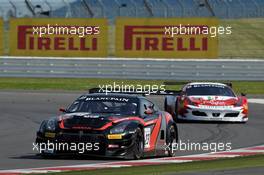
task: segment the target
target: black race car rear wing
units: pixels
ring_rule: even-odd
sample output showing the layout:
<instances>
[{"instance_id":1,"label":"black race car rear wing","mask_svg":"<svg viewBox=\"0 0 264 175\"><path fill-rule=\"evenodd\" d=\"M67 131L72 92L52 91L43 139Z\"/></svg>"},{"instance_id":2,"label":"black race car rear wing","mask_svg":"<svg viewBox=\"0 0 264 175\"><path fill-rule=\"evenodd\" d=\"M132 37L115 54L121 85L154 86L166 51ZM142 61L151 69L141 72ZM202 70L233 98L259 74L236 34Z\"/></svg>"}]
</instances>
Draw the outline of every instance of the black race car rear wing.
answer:
<instances>
[{"instance_id":1,"label":"black race car rear wing","mask_svg":"<svg viewBox=\"0 0 264 175\"><path fill-rule=\"evenodd\" d=\"M133 94L145 96L148 95L179 95L181 91L171 90L166 90L162 91L162 90L153 91L146 89L143 91L131 91L131 89L120 89L116 88L118 89L104 88L91 88L93 89L89 89L89 93L91 94L96 93L106 93L104 94L111 93L128 94Z\"/></svg>"}]
</instances>

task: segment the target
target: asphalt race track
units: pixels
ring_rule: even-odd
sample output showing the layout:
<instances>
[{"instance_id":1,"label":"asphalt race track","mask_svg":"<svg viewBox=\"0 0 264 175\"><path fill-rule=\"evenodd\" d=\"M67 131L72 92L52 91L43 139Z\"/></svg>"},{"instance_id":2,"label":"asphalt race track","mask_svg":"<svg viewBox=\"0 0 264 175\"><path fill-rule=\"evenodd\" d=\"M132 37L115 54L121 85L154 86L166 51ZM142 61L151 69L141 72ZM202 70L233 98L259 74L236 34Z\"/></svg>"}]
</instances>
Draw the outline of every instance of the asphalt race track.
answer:
<instances>
[{"instance_id":1,"label":"asphalt race track","mask_svg":"<svg viewBox=\"0 0 264 175\"><path fill-rule=\"evenodd\" d=\"M62 159L42 159L32 150L35 137L35 133L38 128L41 121L46 118L59 114L58 109L61 107L66 107L83 92L76 92L72 93L66 92L48 92L10 91L2 91L0 94L0 139L0 170L9 169L26 168L41 167L65 165L84 164L88 164L102 162L117 161L109 159L89 158L77 159L73 157ZM232 143L232 148L239 148L264 144L264 135L263 124L264 126L263 113L264 109L262 104L250 104L250 118L247 124L229 124L225 123L220 124L182 123L178 125L180 138L184 141L198 142L221 142L225 143L230 142ZM160 106L163 106L163 98L155 96L157 97L152 97L152 100L157 102ZM195 151L188 151L184 152L179 152L178 155L186 155L196 153Z\"/></svg>"}]
</instances>

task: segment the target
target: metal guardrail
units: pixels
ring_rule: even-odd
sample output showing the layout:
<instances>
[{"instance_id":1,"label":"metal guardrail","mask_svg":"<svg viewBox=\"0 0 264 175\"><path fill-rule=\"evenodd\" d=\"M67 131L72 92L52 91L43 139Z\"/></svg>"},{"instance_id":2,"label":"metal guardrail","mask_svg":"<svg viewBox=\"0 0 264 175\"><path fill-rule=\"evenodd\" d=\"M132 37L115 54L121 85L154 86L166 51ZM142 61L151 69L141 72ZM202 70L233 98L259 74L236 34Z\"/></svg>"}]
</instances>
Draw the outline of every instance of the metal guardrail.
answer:
<instances>
[{"instance_id":1,"label":"metal guardrail","mask_svg":"<svg viewBox=\"0 0 264 175\"><path fill-rule=\"evenodd\" d=\"M156 60L152 59L148 60L142 59L107 58L103 59L93 58L87 58L83 59L77 58L68 59L60 58L16 58L2 57L0 60L0 77L62 77L85 78L103 78L126 79L175 80L237 80L264 81L264 60L227 60L223 59L211 60L174 60L164 59Z\"/></svg>"}]
</instances>

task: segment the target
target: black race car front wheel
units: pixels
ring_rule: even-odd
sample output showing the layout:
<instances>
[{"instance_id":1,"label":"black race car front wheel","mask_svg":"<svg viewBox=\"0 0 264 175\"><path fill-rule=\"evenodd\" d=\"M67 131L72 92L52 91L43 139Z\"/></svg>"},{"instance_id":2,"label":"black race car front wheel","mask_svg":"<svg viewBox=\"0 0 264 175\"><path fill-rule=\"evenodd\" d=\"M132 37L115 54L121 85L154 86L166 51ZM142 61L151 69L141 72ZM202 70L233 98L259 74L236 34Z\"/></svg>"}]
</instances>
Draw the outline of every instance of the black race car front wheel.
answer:
<instances>
[{"instance_id":1,"label":"black race car front wheel","mask_svg":"<svg viewBox=\"0 0 264 175\"><path fill-rule=\"evenodd\" d=\"M176 122L180 121L178 117L179 113L178 115L178 101L176 100L175 104L175 108L173 118L175 122Z\"/></svg>"},{"instance_id":2,"label":"black race car front wheel","mask_svg":"<svg viewBox=\"0 0 264 175\"><path fill-rule=\"evenodd\" d=\"M168 132L168 139L167 143L169 146L168 154L171 158L172 157L176 156L176 150L174 150L175 145L176 146L175 144L177 144L178 138L177 128L173 125L171 125Z\"/></svg>"},{"instance_id":3,"label":"black race car front wheel","mask_svg":"<svg viewBox=\"0 0 264 175\"><path fill-rule=\"evenodd\" d=\"M139 159L143 157L144 149L144 138L142 130L139 128L137 128L136 131L135 136L136 134L135 139L135 143L133 152L134 154L134 159Z\"/></svg>"}]
</instances>

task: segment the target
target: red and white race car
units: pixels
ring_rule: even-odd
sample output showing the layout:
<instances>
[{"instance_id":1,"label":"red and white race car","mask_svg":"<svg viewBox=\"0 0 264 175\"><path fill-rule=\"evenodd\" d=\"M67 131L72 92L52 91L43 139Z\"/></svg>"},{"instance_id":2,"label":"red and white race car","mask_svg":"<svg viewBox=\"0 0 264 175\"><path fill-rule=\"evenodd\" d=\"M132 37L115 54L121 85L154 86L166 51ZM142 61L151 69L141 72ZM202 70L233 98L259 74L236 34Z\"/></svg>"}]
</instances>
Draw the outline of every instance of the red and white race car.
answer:
<instances>
[{"instance_id":1,"label":"red and white race car","mask_svg":"<svg viewBox=\"0 0 264 175\"><path fill-rule=\"evenodd\" d=\"M228 84L205 82L198 82L194 83L189 83L184 86L180 92L178 96L166 96L165 101L165 110L172 114L175 120L205 121L215 121L238 122L244 122L248 121L248 104L247 99L244 94L238 96L233 92L231 84L227 85Z\"/></svg>"}]
</instances>

